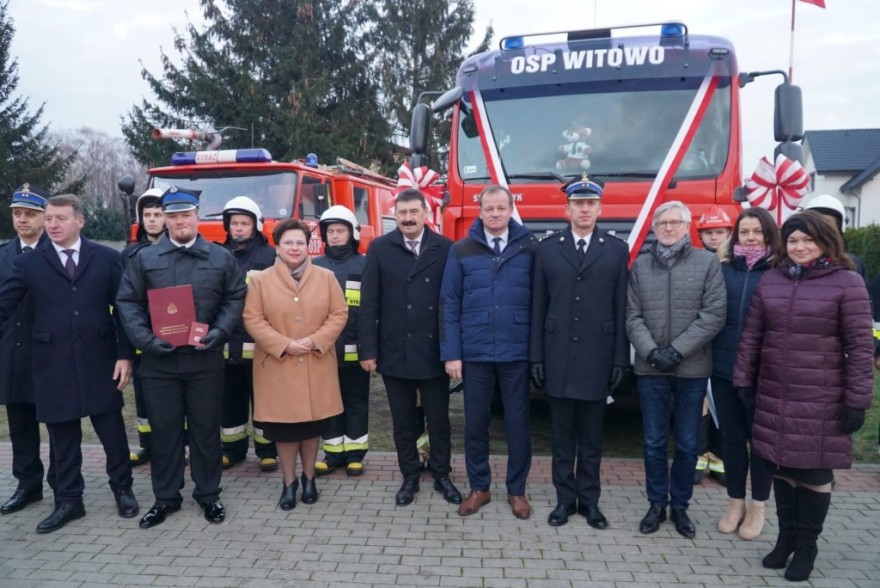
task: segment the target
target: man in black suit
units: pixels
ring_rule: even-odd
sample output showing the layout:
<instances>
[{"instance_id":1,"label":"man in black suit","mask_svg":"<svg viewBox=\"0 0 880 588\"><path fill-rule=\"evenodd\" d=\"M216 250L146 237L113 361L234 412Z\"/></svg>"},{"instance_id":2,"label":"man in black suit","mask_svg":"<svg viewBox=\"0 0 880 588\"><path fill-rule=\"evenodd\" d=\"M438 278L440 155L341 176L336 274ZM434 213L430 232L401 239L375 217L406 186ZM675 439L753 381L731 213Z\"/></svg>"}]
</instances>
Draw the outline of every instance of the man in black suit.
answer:
<instances>
[{"instance_id":1,"label":"man in black suit","mask_svg":"<svg viewBox=\"0 0 880 588\"><path fill-rule=\"evenodd\" d=\"M240 325L247 285L232 253L221 245L208 242L198 232L200 193L172 187L161 196L167 232L157 243L139 251L129 262L119 288L118 305L126 331L134 344L143 351L138 374L142 379L146 407L153 434L151 476L155 503L139 522L142 529L162 524L169 514L180 510L182 503L181 489L184 485L184 450L185 434L190 446L190 472L195 485L193 497L200 505L208 522L219 524L225 520L225 508L219 498L222 464L220 435L223 391L224 344ZM148 294L149 290L191 284L197 321L210 325L198 348L188 345L175 346L153 333Z\"/></svg>"},{"instance_id":2,"label":"man in black suit","mask_svg":"<svg viewBox=\"0 0 880 588\"><path fill-rule=\"evenodd\" d=\"M56 470L55 511L38 525L37 533L49 533L86 514L82 500L84 483L81 471L81 419L88 415L104 448L107 459L106 467L120 516L128 518L137 515L139 508L131 490L132 480L127 441L121 410L123 405L122 391L130 380L133 351L113 310L121 273L120 253L79 236L85 220L81 199L73 195L60 195L48 199L44 226L50 238L29 254L16 257L12 274L0 288L0 321L6 321L27 294L35 307L32 340L33 372L37 419L47 425Z\"/></svg>"},{"instance_id":3,"label":"man in black suit","mask_svg":"<svg viewBox=\"0 0 880 588\"><path fill-rule=\"evenodd\" d=\"M571 218L569 227L542 240L535 255L530 352L533 384L545 389L550 409L552 433L552 476L558 503L547 519L551 526L563 526L574 512L582 513L591 527L604 530L609 524L599 508L603 417L610 394L620 385L629 362L629 347L625 333L625 317L628 268L628 249L625 243L597 228L596 223L602 211L601 200L604 189L602 182L584 175L563 187L567 195L566 214Z\"/></svg>"},{"instance_id":4,"label":"man in black suit","mask_svg":"<svg viewBox=\"0 0 880 588\"><path fill-rule=\"evenodd\" d=\"M31 335L33 328L33 305L26 296L13 314L0 328L0 404L6 405L8 427L12 448L12 471L19 484L12 497L0 506L0 514L6 515L19 511L29 504L42 499L44 467L40 457L40 433L33 393L33 378L31 368ZM44 229L46 203L49 195L41 189L25 184L14 192L10 206L16 237L0 247L0 284L12 273L14 260L22 253L28 252L47 239ZM52 487L54 471L50 464L48 481Z\"/></svg>"},{"instance_id":5,"label":"man in black suit","mask_svg":"<svg viewBox=\"0 0 880 588\"><path fill-rule=\"evenodd\" d=\"M385 384L393 423L394 437L403 484L396 496L396 504L401 507L412 503L418 490L421 469L416 442L421 431L417 409L417 396L419 392L430 437L430 455L427 467L434 473L434 487L451 504L461 504L462 496L449 479L451 450L449 411L449 378L440 359L438 314L441 282L451 241L426 227L428 204L418 189L405 189L396 196L395 213L398 226L395 230L374 240L367 253L361 287L359 356L362 369L381 372Z\"/></svg>"}]
</instances>

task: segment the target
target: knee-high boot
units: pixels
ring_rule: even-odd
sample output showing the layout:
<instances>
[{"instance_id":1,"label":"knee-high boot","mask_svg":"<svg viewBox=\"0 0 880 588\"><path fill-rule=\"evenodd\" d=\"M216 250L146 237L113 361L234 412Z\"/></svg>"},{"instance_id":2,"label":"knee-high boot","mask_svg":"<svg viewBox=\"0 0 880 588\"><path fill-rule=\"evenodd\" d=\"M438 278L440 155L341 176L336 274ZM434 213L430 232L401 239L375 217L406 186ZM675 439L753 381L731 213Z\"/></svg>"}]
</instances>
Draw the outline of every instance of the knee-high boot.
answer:
<instances>
[{"instance_id":1,"label":"knee-high boot","mask_svg":"<svg viewBox=\"0 0 880 588\"><path fill-rule=\"evenodd\" d=\"M785 578L791 581L804 581L808 579L814 567L814 563L818 553L817 540L823 529L824 522L830 506L831 498L830 492L817 492L801 486L796 489L797 497L797 526L795 536L796 544L793 558L785 573Z\"/></svg>"},{"instance_id":2,"label":"knee-high boot","mask_svg":"<svg viewBox=\"0 0 880 588\"><path fill-rule=\"evenodd\" d=\"M795 550L796 543L795 536L798 516L797 512L798 506L796 489L783 479L774 478L774 491L779 530L776 546L762 561L764 567L770 569L781 569L787 566L788 559Z\"/></svg>"}]
</instances>

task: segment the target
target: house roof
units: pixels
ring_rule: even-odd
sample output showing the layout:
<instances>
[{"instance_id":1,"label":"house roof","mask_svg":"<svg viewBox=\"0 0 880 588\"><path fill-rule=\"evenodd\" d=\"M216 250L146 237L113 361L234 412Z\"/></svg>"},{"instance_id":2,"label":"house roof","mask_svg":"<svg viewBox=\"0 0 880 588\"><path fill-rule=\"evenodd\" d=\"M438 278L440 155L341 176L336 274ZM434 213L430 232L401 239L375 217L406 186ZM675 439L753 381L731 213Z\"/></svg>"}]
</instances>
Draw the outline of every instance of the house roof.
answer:
<instances>
[{"instance_id":1,"label":"house roof","mask_svg":"<svg viewBox=\"0 0 880 588\"><path fill-rule=\"evenodd\" d=\"M860 175L878 162L880 155L880 129L843 129L839 130L815 130L806 132L804 142L808 148L816 168L816 172L820 174L835 173L850 173Z\"/></svg>"}]
</instances>

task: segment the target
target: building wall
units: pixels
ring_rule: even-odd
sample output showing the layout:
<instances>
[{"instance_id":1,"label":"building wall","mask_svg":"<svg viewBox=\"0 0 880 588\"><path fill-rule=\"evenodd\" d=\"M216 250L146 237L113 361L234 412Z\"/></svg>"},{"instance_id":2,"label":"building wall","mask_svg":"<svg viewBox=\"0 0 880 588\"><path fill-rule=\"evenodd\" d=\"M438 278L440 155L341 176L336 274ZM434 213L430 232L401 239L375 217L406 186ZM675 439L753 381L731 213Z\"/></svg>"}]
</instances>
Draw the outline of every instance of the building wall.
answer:
<instances>
[{"instance_id":1,"label":"building wall","mask_svg":"<svg viewBox=\"0 0 880 588\"><path fill-rule=\"evenodd\" d=\"M833 174L821 175L816 173L815 166L809 150L806 155L804 168L813 178L813 191L804 197L803 203L808 202L813 196L821 194L829 194L841 200L848 213L849 221L848 226L855 228L862 227L872 224L880 224L880 177L876 176L861 186L857 195L845 194L840 192L840 187L848 181L854 174Z\"/></svg>"}]
</instances>

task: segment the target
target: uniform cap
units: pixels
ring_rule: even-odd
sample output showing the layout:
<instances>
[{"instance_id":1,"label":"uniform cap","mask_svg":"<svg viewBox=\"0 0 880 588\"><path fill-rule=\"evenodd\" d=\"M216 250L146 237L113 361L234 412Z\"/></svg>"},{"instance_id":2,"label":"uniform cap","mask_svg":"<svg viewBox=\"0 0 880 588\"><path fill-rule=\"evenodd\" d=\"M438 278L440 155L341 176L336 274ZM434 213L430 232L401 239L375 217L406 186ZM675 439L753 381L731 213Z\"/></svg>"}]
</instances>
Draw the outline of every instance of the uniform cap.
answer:
<instances>
[{"instance_id":1,"label":"uniform cap","mask_svg":"<svg viewBox=\"0 0 880 588\"><path fill-rule=\"evenodd\" d=\"M10 205L10 208L26 208L35 210L44 211L46 207L50 194L39 188L26 183L14 191Z\"/></svg>"},{"instance_id":2,"label":"uniform cap","mask_svg":"<svg viewBox=\"0 0 880 588\"><path fill-rule=\"evenodd\" d=\"M171 186L162 195L161 202L163 209L166 213L181 212L198 209L199 203L200 190L192 190L180 188L176 186Z\"/></svg>"},{"instance_id":3,"label":"uniform cap","mask_svg":"<svg viewBox=\"0 0 880 588\"><path fill-rule=\"evenodd\" d=\"M589 178L586 173L583 173L580 178L574 178L560 188L565 192L569 200L578 199L602 199L604 192L604 183L602 180Z\"/></svg>"}]
</instances>

